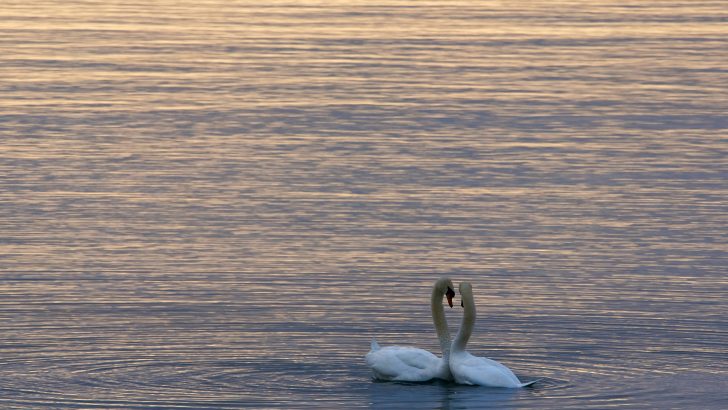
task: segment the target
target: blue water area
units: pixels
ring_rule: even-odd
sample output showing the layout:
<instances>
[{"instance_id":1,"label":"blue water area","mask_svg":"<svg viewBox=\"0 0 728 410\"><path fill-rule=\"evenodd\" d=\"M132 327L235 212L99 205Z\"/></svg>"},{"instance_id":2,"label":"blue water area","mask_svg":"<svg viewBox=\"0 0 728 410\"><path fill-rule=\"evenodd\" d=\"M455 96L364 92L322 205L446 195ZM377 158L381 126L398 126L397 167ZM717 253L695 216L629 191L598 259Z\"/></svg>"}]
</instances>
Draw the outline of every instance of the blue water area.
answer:
<instances>
[{"instance_id":1,"label":"blue water area","mask_svg":"<svg viewBox=\"0 0 728 410\"><path fill-rule=\"evenodd\" d=\"M725 409L728 405L728 234L727 9L722 1L425 1L403 0L318 2L215 0L102 1L4 0L0 12L0 408L374 408L415 409L552 408L557 409L654 408ZM363 359L374 336L382 346L409 345L440 353L428 303L433 282L442 275L472 283L478 315L468 351L503 362L523 380L541 379L533 388L508 390L435 382L415 384L375 382ZM454 334L463 315L457 299L445 315Z\"/></svg>"}]
</instances>

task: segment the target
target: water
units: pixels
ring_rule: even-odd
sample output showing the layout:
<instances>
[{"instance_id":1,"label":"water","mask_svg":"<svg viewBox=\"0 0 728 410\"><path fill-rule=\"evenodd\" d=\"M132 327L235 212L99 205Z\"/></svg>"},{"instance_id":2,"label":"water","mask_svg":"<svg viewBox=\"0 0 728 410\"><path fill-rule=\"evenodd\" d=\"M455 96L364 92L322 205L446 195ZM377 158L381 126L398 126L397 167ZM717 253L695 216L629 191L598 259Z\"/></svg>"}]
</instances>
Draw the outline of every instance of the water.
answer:
<instances>
[{"instance_id":1,"label":"water","mask_svg":"<svg viewBox=\"0 0 728 410\"><path fill-rule=\"evenodd\" d=\"M723 1L365 1L187 1L3 1L0 18L0 404L4 408L543 408L725 408L728 402L727 246L728 196L727 10ZM479 316L468 350L504 362L524 380L543 379L533 389L505 390L434 383L415 385L373 382L362 360L374 335L383 346L397 343L438 350L427 307L431 283L442 274L473 283ZM452 331L459 326L460 308L446 310Z\"/></svg>"}]
</instances>

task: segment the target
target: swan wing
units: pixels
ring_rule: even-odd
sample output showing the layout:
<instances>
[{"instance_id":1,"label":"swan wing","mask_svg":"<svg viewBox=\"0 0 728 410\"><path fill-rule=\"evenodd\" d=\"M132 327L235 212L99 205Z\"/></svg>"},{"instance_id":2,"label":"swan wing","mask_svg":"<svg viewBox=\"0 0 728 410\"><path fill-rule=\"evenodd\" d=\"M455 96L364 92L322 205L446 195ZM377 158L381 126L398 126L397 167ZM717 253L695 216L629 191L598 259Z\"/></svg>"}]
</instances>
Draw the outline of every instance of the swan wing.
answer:
<instances>
[{"instance_id":1,"label":"swan wing","mask_svg":"<svg viewBox=\"0 0 728 410\"><path fill-rule=\"evenodd\" d=\"M451 369L456 379L459 383L494 387L507 387L514 388L524 386L509 368L494 360L482 357L476 357L466 352L458 357L452 364Z\"/></svg>"},{"instance_id":2,"label":"swan wing","mask_svg":"<svg viewBox=\"0 0 728 410\"><path fill-rule=\"evenodd\" d=\"M437 377L441 368L442 360L430 352L423 349L408 347L390 346L371 351L365 357L367 365L372 369L376 378L381 380L402 381L409 381L416 382L427 381Z\"/></svg>"}]
</instances>

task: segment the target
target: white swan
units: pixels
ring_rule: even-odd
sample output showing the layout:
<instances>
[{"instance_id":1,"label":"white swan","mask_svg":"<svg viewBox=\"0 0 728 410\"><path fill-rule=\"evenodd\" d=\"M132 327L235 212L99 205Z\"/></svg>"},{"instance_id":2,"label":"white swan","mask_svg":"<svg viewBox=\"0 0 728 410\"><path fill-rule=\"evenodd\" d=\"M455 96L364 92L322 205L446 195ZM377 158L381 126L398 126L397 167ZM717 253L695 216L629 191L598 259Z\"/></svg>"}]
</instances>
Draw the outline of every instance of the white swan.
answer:
<instances>
[{"instance_id":1,"label":"white swan","mask_svg":"<svg viewBox=\"0 0 728 410\"><path fill-rule=\"evenodd\" d=\"M471 335L476 317L476 312L471 283L462 282L459 287L464 312L460 328L452 345L449 360L450 369L456 382L462 384L498 387L516 388L530 385L536 382L521 383L515 374L506 366L496 361L486 358L473 356L464 349Z\"/></svg>"},{"instance_id":2,"label":"white swan","mask_svg":"<svg viewBox=\"0 0 728 410\"><path fill-rule=\"evenodd\" d=\"M431 308L433 320L443 355L442 359L427 350L410 347L392 346L381 348L374 339L371 344L371 350L365 357L366 363L372 370L376 379L390 381L424 382L437 378L445 380L452 380L448 362L451 340L442 303L443 296L447 297L448 305L452 307L452 299L455 295L452 281L445 277L440 279L434 284L431 297Z\"/></svg>"}]
</instances>

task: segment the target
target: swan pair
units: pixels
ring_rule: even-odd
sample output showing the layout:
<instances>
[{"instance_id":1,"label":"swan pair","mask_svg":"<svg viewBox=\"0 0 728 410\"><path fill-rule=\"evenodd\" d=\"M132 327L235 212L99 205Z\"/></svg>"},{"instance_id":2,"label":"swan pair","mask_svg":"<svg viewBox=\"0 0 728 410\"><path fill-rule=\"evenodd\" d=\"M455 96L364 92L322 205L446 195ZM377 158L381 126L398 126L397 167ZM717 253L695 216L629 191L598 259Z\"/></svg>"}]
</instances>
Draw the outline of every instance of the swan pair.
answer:
<instances>
[{"instance_id":1,"label":"swan pair","mask_svg":"<svg viewBox=\"0 0 728 410\"><path fill-rule=\"evenodd\" d=\"M442 303L443 296L447 298L448 306L453 307L452 300L454 294L452 281L448 278L441 278L434 284L431 299L431 307L433 320L440 344L443 357L439 358L427 350L409 347L392 346L381 348L374 339L371 344L371 350L365 357L367 363L372 370L376 379L391 381L421 382L437 379L452 381L462 384L514 388L527 386L534 383L522 383L509 368L494 360L474 356L464 350L472 333L476 315L471 284L466 282L461 283L459 287L464 313L460 328L454 341L451 341Z\"/></svg>"}]
</instances>

